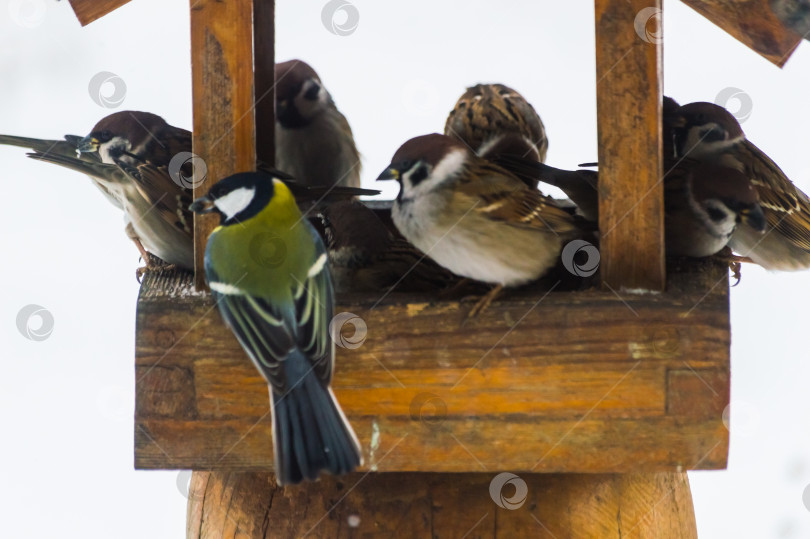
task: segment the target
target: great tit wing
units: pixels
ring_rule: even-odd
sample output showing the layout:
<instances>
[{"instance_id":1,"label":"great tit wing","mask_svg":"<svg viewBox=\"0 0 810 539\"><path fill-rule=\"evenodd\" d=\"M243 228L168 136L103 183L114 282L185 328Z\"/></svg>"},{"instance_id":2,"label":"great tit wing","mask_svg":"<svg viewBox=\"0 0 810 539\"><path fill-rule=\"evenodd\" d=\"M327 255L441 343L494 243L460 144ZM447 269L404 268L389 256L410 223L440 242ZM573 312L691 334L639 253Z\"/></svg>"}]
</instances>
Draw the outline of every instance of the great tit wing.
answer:
<instances>
[{"instance_id":1,"label":"great tit wing","mask_svg":"<svg viewBox=\"0 0 810 539\"><path fill-rule=\"evenodd\" d=\"M276 392L284 394L288 388L281 367L282 363L295 348L295 342L292 334L277 309L270 303L257 297L238 293L221 294L214 292L219 309L225 321L256 365L260 367L266 379ZM209 274L209 283L213 282Z\"/></svg>"},{"instance_id":2,"label":"great tit wing","mask_svg":"<svg viewBox=\"0 0 810 539\"><path fill-rule=\"evenodd\" d=\"M330 324L333 318L334 304L334 293L332 280L327 261L327 252L320 237L310 223L305 220L300 223L306 227L315 245L315 260L310 266L304 279L294 284L294 295L297 327L296 340L298 346L311 362L318 377L327 384L331 381L334 353L334 343L330 335Z\"/></svg>"}]
</instances>

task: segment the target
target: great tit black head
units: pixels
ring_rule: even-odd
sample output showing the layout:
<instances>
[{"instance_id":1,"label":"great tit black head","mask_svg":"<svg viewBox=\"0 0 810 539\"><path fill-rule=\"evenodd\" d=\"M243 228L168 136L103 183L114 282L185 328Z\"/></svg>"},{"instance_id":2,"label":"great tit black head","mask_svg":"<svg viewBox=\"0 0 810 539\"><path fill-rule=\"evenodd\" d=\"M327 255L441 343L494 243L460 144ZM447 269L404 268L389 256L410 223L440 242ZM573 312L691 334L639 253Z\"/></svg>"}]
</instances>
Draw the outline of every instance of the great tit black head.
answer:
<instances>
[{"instance_id":1,"label":"great tit black head","mask_svg":"<svg viewBox=\"0 0 810 539\"><path fill-rule=\"evenodd\" d=\"M227 177L213 185L206 195L195 200L190 206L190 210L198 214L215 213L219 214L223 225L244 221L258 214L272 199L274 192L274 179L271 175L259 172L243 172Z\"/></svg>"}]
</instances>

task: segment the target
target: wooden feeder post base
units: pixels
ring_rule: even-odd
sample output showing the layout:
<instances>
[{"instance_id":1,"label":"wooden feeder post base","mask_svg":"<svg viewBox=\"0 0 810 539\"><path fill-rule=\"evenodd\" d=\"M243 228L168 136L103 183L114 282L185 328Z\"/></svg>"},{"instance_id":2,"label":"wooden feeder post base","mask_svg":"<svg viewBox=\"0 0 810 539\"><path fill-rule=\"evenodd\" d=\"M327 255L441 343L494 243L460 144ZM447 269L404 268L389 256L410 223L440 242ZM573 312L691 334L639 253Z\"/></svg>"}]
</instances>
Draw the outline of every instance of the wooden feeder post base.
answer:
<instances>
[{"instance_id":1,"label":"wooden feeder post base","mask_svg":"<svg viewBox=\"0 0 810 539\"><path fill-rule=\"evenodd\" d=\"M326 477L315 483L279 488L272 473L194 472L189 490L187 539L298 537L328 538L357 537L387 537L478 538L482 537L585 538L621 538L689 539L698 537L687 473L605 474L516 474L526 485L525 502L515 509L499 508L490 493L490 483L498 473L355 473L340 478ZM519 504L514 486L507 484L501 489L502 496Z\"/></svg>"}]
</instances>

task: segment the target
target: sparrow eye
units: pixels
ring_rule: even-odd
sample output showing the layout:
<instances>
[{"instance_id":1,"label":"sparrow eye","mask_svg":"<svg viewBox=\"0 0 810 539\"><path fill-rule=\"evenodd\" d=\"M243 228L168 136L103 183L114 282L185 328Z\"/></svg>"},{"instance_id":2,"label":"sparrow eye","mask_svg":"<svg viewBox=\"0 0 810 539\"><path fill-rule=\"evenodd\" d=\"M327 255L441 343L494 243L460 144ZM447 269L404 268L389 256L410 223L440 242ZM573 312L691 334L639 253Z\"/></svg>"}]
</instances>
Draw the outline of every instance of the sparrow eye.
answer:
<instances>
[{"instance_id":1,"label":"sparrow eye","mask_svg":"<svg viewBox=\"0 0 810 539\"><path fill-rule=\"evenodd\" d=\"M412 186L416 186L428 177L428 171L426 166L422 165L412 172L409 177L410 182Z\"/></svg>"},{"instance_id":2,"label":"sparrow eye","mask_svg":"<svg viewBox=\"0 0 810 539\"><path fill-rule=\"evenodd\" d=\"M98 138L100 142L106 142L112 139L113 137L112 133L108 130L104 130L99 133Z\"/></svg>"},{"instance_id":3,"label":"sparrow eye","mask_svg":"<svg viewBox=\"0 0 810 539\"><path fill-rule=\"evenodd\" d=\"M317 100L320 91L320 87L317 83L313 83L309 89L304 93L304 98L308 100L313 101Z\"/></svg>"},{"instance_id":4,"label":"sparrow eye","mask_svg":"<svg viewBox=\"0 0 810 539\"><path fill-rule=\"evenodd\" d=\"M726 139L726 131L718 126L713 126L708 128L701 130L701 140L708 142L715 142L722 141Z\"/></svg>"},{"instance_id":5,"label":"sparrow eye","mask_svg":"<svg viewBox=\"0 0 810 539\"><path fill-rule=\"evenodd\" d=\"M707 213L711 220L715 222L721 222L725 220L727 216L726 212L721 209L714 206L709 206L707 209Z\"/></svg>"}]
</instances>

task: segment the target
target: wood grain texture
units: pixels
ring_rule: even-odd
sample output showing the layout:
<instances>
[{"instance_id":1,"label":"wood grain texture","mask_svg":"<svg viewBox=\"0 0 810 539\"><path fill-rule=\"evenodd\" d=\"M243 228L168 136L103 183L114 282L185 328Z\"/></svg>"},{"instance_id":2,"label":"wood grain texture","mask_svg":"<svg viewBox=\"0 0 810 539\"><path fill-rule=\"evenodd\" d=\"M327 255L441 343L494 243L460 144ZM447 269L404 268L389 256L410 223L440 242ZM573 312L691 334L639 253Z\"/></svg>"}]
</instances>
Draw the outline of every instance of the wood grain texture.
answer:
<instances>
[{"instance_id":1,"label":"wood grain texture","mask_svg":"<svg viewBox=\"0 0 810 539\"><path fill-rule=\"evenodd\" d=\"M547 293L551 285L543 283L509 293L478 318L464 323L468 306L423 296L339 296L336 312L352 312L368 326L365 340L356 338L354 325L345 324L340 337L357 348L338 347L333 388L361 441L367 470L397 471L468 472L504 469L540 472L632 472L724 468L729 438L721 418L729 399L729 324L726 268L709 262L673 272L666 294L622 295L595 290ZM150 272L142 285L137 314L135 463L138 468L158 469L267 470L272 468L271 418L267 387L223 322L209 295L195 292L189 275L163 276Z\"/></svg>"},{"instance_id":2,"label":"wood grain texture","mask_svg":"<svg viewBox=\"0 0 810 539\"><path fill-rule=\"evenodd\" d=\"M801 41L802 37L784 25L774 14L767 0L683 0L683 2L738 40L777 66L782 67Z\"/></svg>"},{"instance_id":3,"label":"wood grain texture","mask_svg":"<svg viewBox=\"0 0 810 539\"><path fill-rule=\"evenodd\" d=\"M131 0L69 0L71 6L81 25L85 26L98 19L117 9Z\"/></svg>"},{"instance_id":4,"label":"wood grain texture","mask_svg":"<svg viewBox=\"0 0 810 539\"><path fill-rule=\"evenodd\" d=\"M664 240L664 217L661 155L661 110L662 94L661 71L661 41L655 21L660 22L660 0L595 0L599 182L600 186L599 212L601 267L603 283L606 288L661 291L665 285Z\"/></svg>"},{"instance_id":5,"label":"wood grain texture","mask_svg":"<svg viewBox=\"0 0 810 539\"><path fill-rule=\"evenodd\" d=\"M498 472L487 473L449 474L421 473L357 473L338 478L326 477L319 482L284 488L277 487L271 473L195 472L192 478L188 508L187 539L208 539L226 537L257 539L276 537L346 538L353 537L510 538L531 537L544 539L582 537L615 538L688 539L697 537L691 495L686 474L519 474L516 480L526 484L525 497L515 499L516 508L508 509L497 504L501 496L511 500L517 493L514 483L505 485L492 498L489 487Z\"/></svg>"},{"instance_id":6,"label":"wood grain texture","mask_svg":"<svg viewBox=\"0 0 810 539\"><path fill-rule=\"evenodd\" d=\"M275 59L274 52L275 4L274 0L253 0L254 14L254 61L255 65L254 74L256 102L255 112L256 130L256 153L259 160L271 166L275 165Z\"/></svg>"},{"instance_id":7,"label":"wood grain texture","mask_svg":"<svg viewBox=\"0 0 810 539\"><path fill-rule=\"evenodd\" d=\"M193 115L193 152L204 160L207 170L195 166L194 177L194 198L204 195L213 183L235 172L256 170L256 134L254 113L253 34L253 1L223 2L212 0L191 0L191 48ZM216 215L194 215L196 285L201 289L205 287L203 260L207 238L217 223Z\"/></svg>"}]
</instances>

